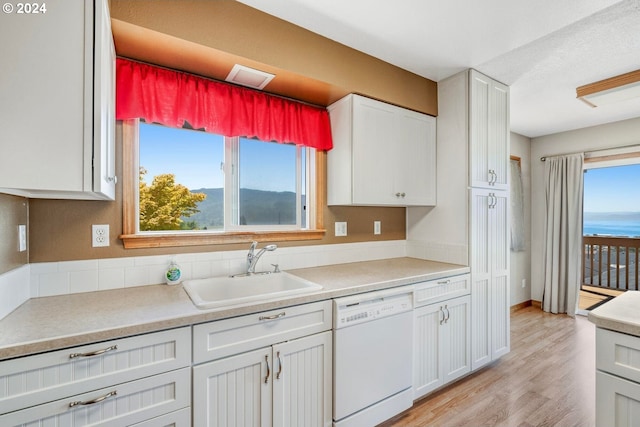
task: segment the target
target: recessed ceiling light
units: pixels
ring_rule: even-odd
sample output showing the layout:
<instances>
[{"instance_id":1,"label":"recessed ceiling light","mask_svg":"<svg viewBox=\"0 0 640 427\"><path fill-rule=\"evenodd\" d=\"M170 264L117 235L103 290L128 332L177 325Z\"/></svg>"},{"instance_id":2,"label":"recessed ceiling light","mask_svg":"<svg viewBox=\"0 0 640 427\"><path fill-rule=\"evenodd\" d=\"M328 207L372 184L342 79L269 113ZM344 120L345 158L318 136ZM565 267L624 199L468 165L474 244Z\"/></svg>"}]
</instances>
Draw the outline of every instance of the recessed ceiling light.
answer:
<instances>
[{"instance_id":1,"label":"recessed ceiling light","mask_svg":"<svg viewBox=\"0 0 640 427\"><path fill-rule=\"evenodd\" d=\"M275 77L275 75L237 64L236 63L228 75L225 80L229 82L261 90Z\"/></svg>"},{"instance_id":2,"label":"recessed ceiling light","mask_svg":"<svg viewBox=\"0 0 640 427\"><path fill-rule=\"evenodd\" d=\"M577 98L581 100L592 107L595 107L640 97L640 70L631 72L576 88Z\"/></svg>"}]
</instances>

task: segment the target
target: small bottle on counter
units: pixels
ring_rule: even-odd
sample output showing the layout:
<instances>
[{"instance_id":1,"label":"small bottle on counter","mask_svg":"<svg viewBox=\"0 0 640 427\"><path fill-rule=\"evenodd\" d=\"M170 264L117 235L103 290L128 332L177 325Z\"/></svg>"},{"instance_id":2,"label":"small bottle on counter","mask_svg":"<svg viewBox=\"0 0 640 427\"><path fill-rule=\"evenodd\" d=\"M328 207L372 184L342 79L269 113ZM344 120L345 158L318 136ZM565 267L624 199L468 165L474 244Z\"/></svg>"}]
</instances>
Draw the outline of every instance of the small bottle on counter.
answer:
<instances>
[{"instance_id":1,"label":"small bottle on counter","mask_svg":"<svg viewBox=\"0 0 640 427\"><path fill-rule=\"evenodd\" d=\"M172 260L166 272L166 283L169 285L175 285L180 283L181 279L181 270L179 265L173 260Z\"/></svg>"}]
</instances>

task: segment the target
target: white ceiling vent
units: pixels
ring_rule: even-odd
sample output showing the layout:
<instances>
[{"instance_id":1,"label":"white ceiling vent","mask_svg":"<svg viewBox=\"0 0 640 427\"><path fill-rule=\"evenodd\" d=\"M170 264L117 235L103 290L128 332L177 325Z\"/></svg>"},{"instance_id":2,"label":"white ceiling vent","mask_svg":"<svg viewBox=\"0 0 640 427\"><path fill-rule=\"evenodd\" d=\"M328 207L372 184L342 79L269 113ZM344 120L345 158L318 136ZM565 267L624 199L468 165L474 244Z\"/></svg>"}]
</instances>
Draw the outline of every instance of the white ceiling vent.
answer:
<instances>
[{"instance_id":1,"label":"white ceiling vent","mask_svg":"<svg viewBox=\"0 0 640 427\"><path fill-rule=\"evenodd\" d=\"M240 65L235 64L231 71L225 79L228 82L261 90L275 77L275 75L254 69Z\"/></svg>"}]
</instances>

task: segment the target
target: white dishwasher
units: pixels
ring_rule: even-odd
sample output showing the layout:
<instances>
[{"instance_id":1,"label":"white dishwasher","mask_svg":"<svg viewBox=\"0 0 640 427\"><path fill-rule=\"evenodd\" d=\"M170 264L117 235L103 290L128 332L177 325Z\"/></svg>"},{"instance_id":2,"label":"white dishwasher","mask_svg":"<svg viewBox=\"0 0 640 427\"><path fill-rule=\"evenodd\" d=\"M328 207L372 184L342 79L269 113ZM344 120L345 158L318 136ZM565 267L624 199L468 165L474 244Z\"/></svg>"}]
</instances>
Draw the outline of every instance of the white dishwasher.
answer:
<instances>
[{"instance_id":1,"label":"white dishwasher","mask_svg":"<svg viewBox=\"0 0 640 427\"><path fill-rule=\"evenodd\" d=\"M406 286L397 288L334 299L334 383L333 418L335 427L363 427L374 426L403 411L412 406L413 396L412 388L413 286Z\"/></svg>"}]
</instances>

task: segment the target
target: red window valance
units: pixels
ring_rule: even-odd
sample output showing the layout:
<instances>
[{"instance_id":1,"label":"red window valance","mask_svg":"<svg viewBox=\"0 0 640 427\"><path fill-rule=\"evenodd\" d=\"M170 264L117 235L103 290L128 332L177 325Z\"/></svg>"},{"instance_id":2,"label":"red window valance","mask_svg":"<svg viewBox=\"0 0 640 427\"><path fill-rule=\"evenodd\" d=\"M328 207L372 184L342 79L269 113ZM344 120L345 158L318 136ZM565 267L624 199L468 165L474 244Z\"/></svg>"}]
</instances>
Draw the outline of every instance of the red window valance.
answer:
<instances>
[{"instance_id":1,"label":"red window valance","mask_svg":"<svg viewBox=\"0 0 640 427\"><path fill-rule=\"evenodd\" d=\"M182 127L186 120L193 128L228 136L240 136L284 143L292 143L328 151L333 147L328 111L324 109L274 96L261 92L215 81L189 74L170 70L124 59L118 58L116 65L116 118L120 120L138 118L172 127Z\"/></svg>"}]
</instances>

